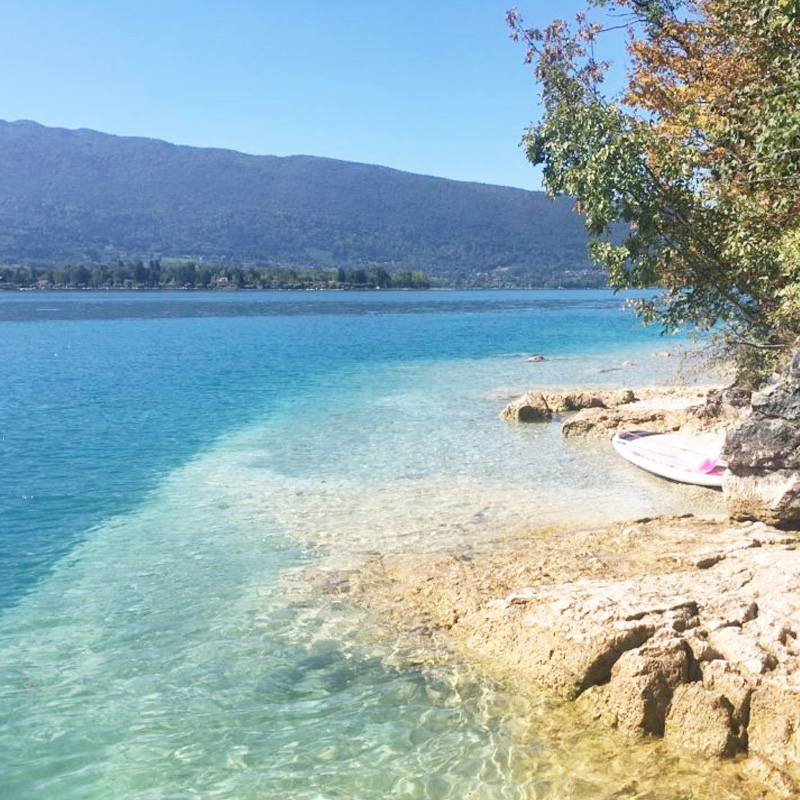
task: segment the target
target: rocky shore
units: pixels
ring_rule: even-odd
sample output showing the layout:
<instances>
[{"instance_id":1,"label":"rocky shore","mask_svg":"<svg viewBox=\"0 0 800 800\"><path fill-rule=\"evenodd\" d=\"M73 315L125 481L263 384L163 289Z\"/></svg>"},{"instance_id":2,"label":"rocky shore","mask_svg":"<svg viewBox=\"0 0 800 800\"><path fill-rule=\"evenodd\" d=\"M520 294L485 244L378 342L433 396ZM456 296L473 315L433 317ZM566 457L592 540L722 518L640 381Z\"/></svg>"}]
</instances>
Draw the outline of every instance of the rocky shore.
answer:
<instances>
[{"instance_id":1,"label":"rocky shore","mask_svg":"<svg viewBox=\"0 0 800 800\"><path fill-rule=\"evenodd\" d=\"M797 538L759 523L733 524L726 521L685 517L642 520L589 531L533 534L530 538L473 558L440 552L376 559L347 579L349 598L374 610L396 627L428 638L432 647L449 648L482 665L488 674L528 678L556 698L575 701L592 722L617 728L624 736L662 736L673 746L707 758L741 758L742 770L780 796L797 796L800 790L800 552Z\"/></svg>"},{"instance_id":2,"label":"rocky shore","mask_svg":"<svg viewBox=\"0 0 800 800\"><path fill-rule=\"evenodd\" d=\"M645 387L614 389L568 389L556 392L533 390L525 393L507 405L500 414L501 419L512 422L560 422L563 435L568 438L583 437L609 439L618 429L631 428L661 432L681 431L690 432L724 432L742 417L749 405L750 393L738 403L738 399L718 385L706 385L687 387Z\"/></svg>"},{"instance_id":3,"label":"rocky shore","mask_svg":"<svg viewBox=\"0 0 800 800\"><path fill-rule=\"evenodd\" d=\"M345 581L350 600L372 609L393 625L480 664L487 673L529 680L550 695L572 703L592 723L613 728L625 737L662 737L667 746L708 759L735 759L745 779L763 787L763 796L800 797L800 536L759 521L750 521L752 506L735 500L730 518L703 519L692 516L644 519L583 531L532 531L529 537L484 553L434 552L375 559ZM717 387L601 391L529 392L503 410L503 418L516 421L561 422L564 436L610 436L617 428L633 426L656 431L717 431L728 434L727 457L743 467L732 475L734 498L740 473L749 481L747 489L759 502L758 469L769 473L774 446L793 448L794 421L780 410L794 412L791 385L756 396ZM761 424L752 436L730 433L752 426L759 413L769 419L778 444L768 442ZM795 480L791 458L787 478Z\"/></svg>"}]
</instances>

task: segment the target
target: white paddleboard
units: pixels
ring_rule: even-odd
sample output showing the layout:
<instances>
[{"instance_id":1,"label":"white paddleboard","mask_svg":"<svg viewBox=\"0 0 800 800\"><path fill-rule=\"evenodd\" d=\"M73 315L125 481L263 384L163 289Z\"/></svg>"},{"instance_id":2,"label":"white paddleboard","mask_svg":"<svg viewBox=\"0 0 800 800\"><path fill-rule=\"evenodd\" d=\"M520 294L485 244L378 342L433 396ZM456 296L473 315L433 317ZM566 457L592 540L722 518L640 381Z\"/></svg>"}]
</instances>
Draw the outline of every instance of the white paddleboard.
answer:
<instances>
[{"instance_id":1,"label":"white paddleboard","mask_svg":"<svg viewBox=\"0 0 800 800\"><path fill-rule=\"evenodd\" d=\"M721 487L726 466L719 456L723 441L719 436L691 436L677 433L657 434L645 431L621 431L612 438L612 445L621 456L637 466L659 476L679 482L717 488Z\"/></svg>"}]
</instances>

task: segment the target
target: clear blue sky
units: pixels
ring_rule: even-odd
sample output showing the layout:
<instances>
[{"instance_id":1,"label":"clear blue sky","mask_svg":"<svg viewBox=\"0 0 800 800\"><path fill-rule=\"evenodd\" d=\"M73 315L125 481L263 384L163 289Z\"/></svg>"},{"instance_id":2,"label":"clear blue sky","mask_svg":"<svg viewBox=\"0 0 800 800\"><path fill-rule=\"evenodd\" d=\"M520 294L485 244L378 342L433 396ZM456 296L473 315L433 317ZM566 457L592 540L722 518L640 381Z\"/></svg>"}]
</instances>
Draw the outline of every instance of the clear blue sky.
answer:
<instances>
[{"instance_id":1,"label":"clear blue sky","mask_svg":"<svg viewBox=\"0 0 800 800\"><path fill-rule=\"evenodd\" d=\"M537 189L540 181L518 145L525 127L537 116L536 93L530 68L523 63L523 47L510 41L505 23L506 0L281 0L0 0L0 119L31 119L51 127L90 128L115 134L146 136L181 144L227 148L255 154L305 154L378 164L422 174ZM529 25L541 25L558 16L571 18L583 2L523 0L516 3Z\"/></svg>"}]
</instances>

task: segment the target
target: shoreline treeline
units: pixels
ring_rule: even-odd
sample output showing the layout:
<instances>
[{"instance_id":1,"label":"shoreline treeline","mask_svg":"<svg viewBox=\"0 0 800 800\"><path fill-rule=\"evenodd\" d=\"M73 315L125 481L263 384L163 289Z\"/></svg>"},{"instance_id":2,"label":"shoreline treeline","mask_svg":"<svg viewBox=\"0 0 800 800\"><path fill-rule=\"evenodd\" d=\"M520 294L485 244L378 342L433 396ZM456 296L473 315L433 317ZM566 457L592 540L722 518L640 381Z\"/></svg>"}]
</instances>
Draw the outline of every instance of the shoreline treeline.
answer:
<instances>
[{"instance_id":1,"label":"shoreline treeline","mask_svg":"<svg viewBox=\"0 0 800 800\"><path fill-rule=\"evenodd\" d=\"M309 269L224 266L194 261L163 261L159 258L114 264L81 264L50 268L22 266L0 266L0 289L35 289L48 290L71 289L341 289L364 288L426 289L445 284L431 279L425 272L400 269L390 273L380 266L355 269Z\"/></svg>"},{"instance_id":2,"label":"shoreline treeline","mask_svg":"<svg viewBox=\"0 0 800 800\"><path fill-rule=\"evenodd\" d=\"M54 267L0 265L0 290L28 289L47 290L93 289L98 290L187 289L215 290L219 289L328 290L351 289L427 289L431 288L486 289L518 288L522 289L583 288L606 288L603 273L584 269L564 270L548 280L532 283L530 277L503 270L490 273L476 273L468 279L454 281L440 276L430 276L425 272L401 268L389 271L378 265L356 268L330 268L326 269L219 265L195 260L157 259L120 261L115 264L84 263Z\"/></svg>"}]
</instances>

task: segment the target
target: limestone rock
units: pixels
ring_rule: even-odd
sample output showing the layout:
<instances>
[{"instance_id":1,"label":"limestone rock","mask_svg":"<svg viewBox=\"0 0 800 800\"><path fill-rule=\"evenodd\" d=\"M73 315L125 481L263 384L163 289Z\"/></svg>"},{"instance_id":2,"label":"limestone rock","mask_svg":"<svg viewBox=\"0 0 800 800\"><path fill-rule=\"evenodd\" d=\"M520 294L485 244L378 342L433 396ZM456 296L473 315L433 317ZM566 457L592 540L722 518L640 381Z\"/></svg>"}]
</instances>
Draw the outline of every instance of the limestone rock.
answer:
<instances>
[{"instance_id":1,"label":"limestone rock","mask_svg":"<svg viewBox=\"0 0 800 800\"><path fill-rule=\"evenodd\" d=\"M723 487L730 516L736 520L756 519L782 528L800 528L800 353L795 353L785 373L782 383L774 384L751 398L752 413L728 431L721 455L728 465Z\"/></svg>"},{"instance_id":2,"label":"limestone rock","mask_svg":"<svg viewBox=\"0 0 800 800\"><path fill-rule=\"evenodd\" d=\"M703 686L724 696L731 705L733 730L737 740L739 749L745 749L747 742L747 730L750 714L750 703L753 687L743 676L735 671L728 662L720 659L715 659L701 665Z\"/></svg>"},{"instance_id":3,"label":"limestone rock","mask_svg":"<svg viewBox=\"0 0 800 800\"><path fill-rule=\"evenodd\" d=\"M594 392L567 392L569 393L551 394L549 397L549 401L554 409L559 413L579 411L585 408L606 408L607 404L606 399L601 394Z\"/></svg>"},{"instance_id":4,"label":"limestone rock","mask_svg":"<svg viewBox=\"0 0 800 800\"><path fill-rule=\"evenodd\" d=\"M629 428L663 433L678 430L686 420L685 414L678 411L666 411L650 408L620 410L619 408L609 409L586 408L561 424L564 437L588 437L608 439L619 430Z\"/></svg>"},{"instance_id":5,"label":"limestone rock","mask_svg":"<svg viewBox=\"0 0 800 800\"><path fill-rule=\"evenodd\" d=\"M589 436L597 438L610 438L618 429L635 428L657 432L668 432L680 429L692 420L695 429L714 428L705 416L693 418L691 414L716 387L695 387L653 387L634 390L629 388L617 389L578 389L555 392L532 390L512 402L501 412L500 417L505 420L525 422L548 421L554 415L571 415L562 425L562 431L567 437Z\"/></svg>"},{"instance_id":6,"label":"limestone rock","mask_svg":"<svg viewBox=\"0 0 800 800\"><path fill-rule=\"evenodd\" d=\"M748 728L750 753L779 768L792 768L796 773L800 764L800 686L770 681L766 681L753 692L750 710L750 719Z\"/></svg>"},{"instance_id":7,"label":"limestone rock","mask_svg":"<svg viewBox=\"0 0 800 800\"><path fill-rule=\"evenodd\" d=\"M541 662L541 678L545 678L549 684L560 687L562 695L570 699L574 698L591 686L605 682L613 672L613 668L622 653L646 640L653 633L653 628L646 624L635 624L602 631L595 636L590 636L581 642L582 637L571 637L573 641L565 641L564 646L552 649L552 645L547 651L548 657L546 662ZM561 679L555 684L557 674Z\"/></svg>"},{"instance_id":8,"label":"limestone rock","mask_svg":"<svg viewBox=\"0 0 800 800\"><path fill-rule=\"evenodd\" d=\"M553 415L575 412L590 408L603 409L631 403L636 399L633 391L629 389L617 390L580 390L560 392L529 391L509 404L500 414L501 419L522 422L534 422L549 421Z\"/></svg>"},{"instance_id":9,"label":"limestone rock","mask_svg":"<svg viewBox=\"0 0 800 800\"><path fill-rule=\"evenodd\" d=\"M675 688L689 680L689 655L687 646L677 638L666 642L649 643L643 647L623 653L612 669L607 701L614 714L616 727L631 733L642 733L663 734L667 711Z\"/></svg>"},{"instance_id":10,"label":"limestone rock","mask_svg":"<svg viewBox=\"0 0 800 800\"><path fill-rule=\"evenodd\" d=\"M566 699L574 699L593 685L607 682L613 666L622 653L647 641L654 631L654 623L649 620L626 621L615 617L600 625L599 620L605 617L602 611L593 613L577 597L573 603L563 593L560 598L537 596L533 609L529 609L525 594L520 593L492 603L481 617L469 617L458 622L472 649L523 667L527 674L555 694ZM581 625L575 625L575 613L584 616Z\"/></svg>"},{"instance_id":11,"label":"limestone rock","mask_svg":"<svg viewBox=\"0 0 800 800\"><path fill-rule=\"evenodd\" d=\"M515 672L559 697L573 699L594 718L635 736L664 733L671 741L698 754L724 756L749 750L751 762L762 766L772 786L792 786L800 770L800 538L758 523L740 525L691 517L661 517L590 530L538 534L484 553L472 552L469 559L425 553L382 558L374 566L379 608L392 619L402 618L416 639L422 629L438 643L443 638L503 677ZM369 574L363 569L347 573L342 589L352 597Z\"/></svg>"},{"instance_id":12,"label":"limestone rock","mask_svg":"<svg viewBox=\"0 0 800 800\"><path fill-rule=\"evenodd\" d=\"M683 638L690 650L695 663L701 666L705 663L719 658L719 655L710 645L707 640L707 632L703 630L693 630L685 634Z\"/></svg>"},{"instance_id":13,"label":"limestone rock","mask_svg":"<svg viewBox=\"0 0 800 800\"><path fill-rule=\"evenodd\" d=\"M573 391L554 393L545 393L545 397L551 409L557 413L575 412L588 408L612 408L634 402L636 398L634 392L630 389L621 389L617 390Z\"/></svg>"},{"instance_id":14,"label":"limestone rock","mask_svg":"<svg viewBox=\"0 0 800 800\"><path fill-rule=\"evenodd\" d=\"M742 425L731 430L726 439L725 452L729 467L745 475L749 471L800 470L800 412L794 423L788 419L766 417L754 403L752 423Z\"/></svg>"},{"instance_id":15,"label":"limestone rock","mask_svg":"<svg viewBox=\"0 0 800 800\"><path fill-rule=\"evenodd\" d=\"M744 771L746 775L755 780L763 787L767 787L778 795L784 797L788 800L796 800L800 795L800 783L783 771L758 756L751 755L744 763Z\"/></svg>"},{"instance_id":16,"label":"limestone rock","mask_svg":"<svg viewBox=\"0 0 800 800\"><path fill-rule=\"evenodd\" d=\"M610 393L608 405L618 406L633 403L636 399L635 393L630 389L621 389Z\"/></svg>"},{"instance_id":17,"label":"limestone rock","mask_svg":"<svg viewBox=\"0 0 800 800\"><path fill-rule=\"evenodd\" d=\"M706 627L710 630L729 627L740 628L747 623L758 617L758 605L752 599L726 595L722 595L707 604L703 611L707 618ZM718 563L722 558L721 553L713 563ZM701 562L696 565L702 569L705 565Z\"/></svg>"},{"instance_id":18,"label":"limestone rock","mask_svg":"<svg viewBox=\"0 0 800 800\"><path fill-rule=\"evenodd\" d=\"M665 723L664 734L666 740L705 757L725 758L734 756L740 748L739 727L734 718L734 709L732 704L723 694L707 689L701 684L697 682L678 686L674 690Z\"/></svg>"},{"instance_id":19,"label":"limestone rock","mask_svg":"<svg viewBox=\"0 0 800 800\"><path fill-rule=\"evenodd\" d=\"M704 402L689 409L687 423L683 428L684 432L717 431L728 430L750 414L751 391L735 385L710 392Z\"/></svg>"},{"instance_id":20,"label":"limestone rock","mask_svg":"<svg viewBox=\"0 0 800 800\"><path fill-rule=\"evenodd\" d=\"M734 520L758 520L777 527L796 529L800 526L800 473L790 470L775 470L761 469L749 471L742 470L729 464L728 469L723 478L723 490L729 515ZM726 444L725 457L729 457L730 452Z\"/></svg>"},{"instance_id":21,"label":"limestone rock","mask_svg":"<svg viewBox=\"0 0 800 800\"><path fill-rule=\"evenodd\" d=\"M547 422L552 419L553 413L541 392L528 392L508 405L500 414L500 418L507 421L524 422Z\"/></svg>"}]
</instances>

